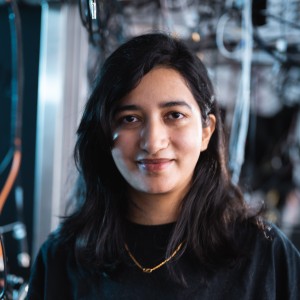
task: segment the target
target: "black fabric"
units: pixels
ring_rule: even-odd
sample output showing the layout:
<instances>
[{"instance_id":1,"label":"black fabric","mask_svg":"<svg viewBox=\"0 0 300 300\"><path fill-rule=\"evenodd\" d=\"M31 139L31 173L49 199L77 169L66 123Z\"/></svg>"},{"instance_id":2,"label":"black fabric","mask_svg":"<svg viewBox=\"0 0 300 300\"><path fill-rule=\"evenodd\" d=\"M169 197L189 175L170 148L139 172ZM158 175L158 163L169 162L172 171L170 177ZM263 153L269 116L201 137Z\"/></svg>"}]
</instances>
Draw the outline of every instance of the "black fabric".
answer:
<instances>
[{"instance_id":1,"label":"black fabric","mask_svg":"<svg viewBox=\"0 0 300 300\"><path fill-rule=\"evenodd\" d=\"M238 300L245 299L300 300L300 255L296 249L277 227L272 226L266 237L263 233L253 226L246 233L241 241L248 250L249 255L240 260L234 265L222 268L203 281L203 269L187 252L177 261L175 256L170 263L174 263L184 275L188 284L186 288L171 280L166 265L150 274L144 273L134 264L130 258L112 274L101 272L97 275L82 273L75 264L73 249L70 245L62 245L52 238L48 239L41 248L32 270L28 296L28 300L43 299L59 300L76 299L187 299L223 299ZM127 240L129 248L141 265L145 267L152 267L164 260L167 242L174 224L151 226L138 225L129 223L126 231L128 232Z\"/></svg>"}]
</instances>

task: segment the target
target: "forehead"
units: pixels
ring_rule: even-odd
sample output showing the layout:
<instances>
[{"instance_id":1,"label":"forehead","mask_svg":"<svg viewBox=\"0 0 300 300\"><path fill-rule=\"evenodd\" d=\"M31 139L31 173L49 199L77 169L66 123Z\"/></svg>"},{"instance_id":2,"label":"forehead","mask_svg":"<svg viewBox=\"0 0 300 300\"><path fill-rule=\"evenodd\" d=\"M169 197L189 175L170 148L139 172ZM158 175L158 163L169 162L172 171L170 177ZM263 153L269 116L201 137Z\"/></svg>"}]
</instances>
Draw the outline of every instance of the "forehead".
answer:
<instances>
[{"instance_id":1,"label":"forehead","mask_svg":"<svg viewBox=\"0 0 300 300\"><path fill-rule=\"evenodd\" d=\"M153 69L143 77L136 87L132 90L124 97L120 100L118 106L129 105L131 104L136 105L151 105L162 106L162 103L171 102L185 102L192 107L197 106L198 108L198 104L193 95L184 77L177 71L173 69L165 67L157 67Z\"/></svg>"}]
</instances>

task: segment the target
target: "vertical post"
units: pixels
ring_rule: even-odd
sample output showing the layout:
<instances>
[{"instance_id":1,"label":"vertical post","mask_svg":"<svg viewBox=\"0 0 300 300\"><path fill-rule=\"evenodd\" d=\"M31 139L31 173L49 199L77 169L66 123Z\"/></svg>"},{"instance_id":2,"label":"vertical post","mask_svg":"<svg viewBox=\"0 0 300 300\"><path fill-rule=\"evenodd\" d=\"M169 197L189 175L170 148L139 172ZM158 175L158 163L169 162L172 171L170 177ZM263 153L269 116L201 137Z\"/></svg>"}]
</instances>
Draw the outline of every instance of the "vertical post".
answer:
<instances>
[{"instance_id":1,"label":"vertical post","mask_svg":"<svg viewBox=\"0 0 300 300\"><path fill-rule=\"evenodd\" d=\"M35 178L33 245L33 258L42 243L51 231L56 228L59 223L59 217L63 215L66 204L68 184L71 174L75 172L72 155L75 139L75 134L78 121L78 116L81 112L87 93L87 67L88 37L81 23L77 5L62 3L45 3L42 6L41 44L39 77L38 100L37 131Z\"/></svg>"}]
</instances>

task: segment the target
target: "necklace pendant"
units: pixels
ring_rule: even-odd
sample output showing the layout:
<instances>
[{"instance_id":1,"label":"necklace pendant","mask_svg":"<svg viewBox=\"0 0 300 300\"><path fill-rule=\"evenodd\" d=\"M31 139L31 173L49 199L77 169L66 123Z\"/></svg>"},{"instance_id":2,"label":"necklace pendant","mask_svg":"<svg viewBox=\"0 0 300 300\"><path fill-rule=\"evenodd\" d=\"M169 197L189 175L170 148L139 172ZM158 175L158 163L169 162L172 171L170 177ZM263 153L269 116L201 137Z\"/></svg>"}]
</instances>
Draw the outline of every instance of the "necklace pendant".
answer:
<instances>
[{"instance_id":1,"label":"necklace pendant","mask_svg":"<svg viewBox=\"0 0 300 300\"><path fill-rule=\"evenodd\" d=\"M149 268L144 268L142 269L144 273L152 273L153 269Z\"/></svg>"}]
</instances>

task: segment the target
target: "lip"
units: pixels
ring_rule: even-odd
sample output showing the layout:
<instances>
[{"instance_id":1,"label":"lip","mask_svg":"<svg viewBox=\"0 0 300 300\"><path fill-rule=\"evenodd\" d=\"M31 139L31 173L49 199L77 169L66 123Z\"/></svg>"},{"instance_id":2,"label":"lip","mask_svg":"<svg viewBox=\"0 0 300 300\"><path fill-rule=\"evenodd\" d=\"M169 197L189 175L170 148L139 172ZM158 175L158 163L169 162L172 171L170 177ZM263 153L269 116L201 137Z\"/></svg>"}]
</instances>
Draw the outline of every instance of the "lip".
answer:
<instances>
[{"instance_id":1,"label":"lip","mask_svg":"<svg viewBox=\"0 0 300 300\"><path fill-rule=\"evenodd\" d=\"M147 171L148 172L157 172L165 170L170 165L173 163L173 159L163 158L159 158L161 159L141 159L137 161L138 166L143 170Z\"/></svg>"}]
</instances>

